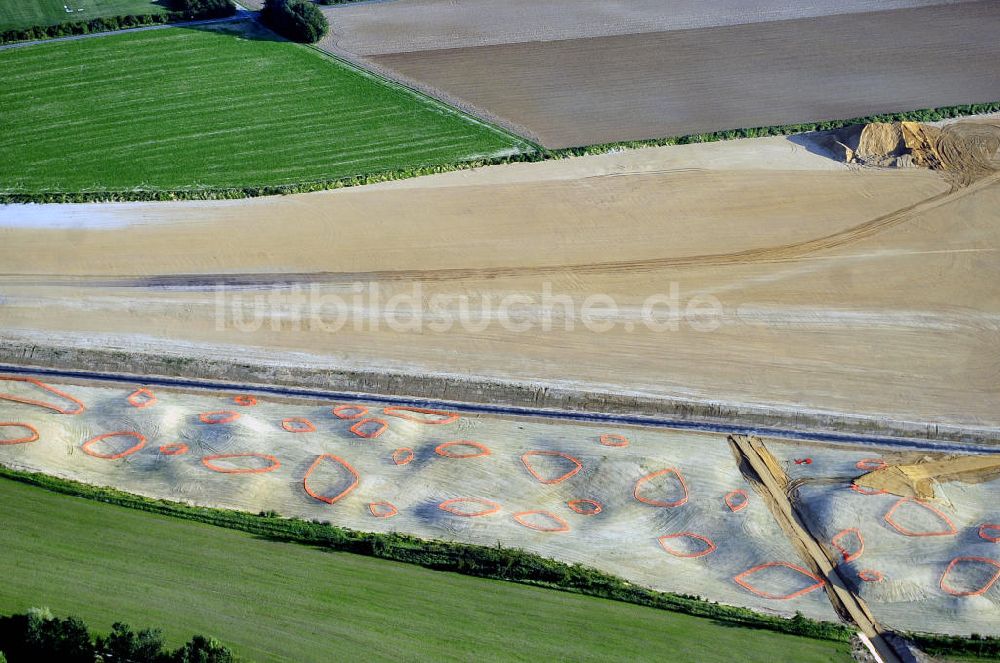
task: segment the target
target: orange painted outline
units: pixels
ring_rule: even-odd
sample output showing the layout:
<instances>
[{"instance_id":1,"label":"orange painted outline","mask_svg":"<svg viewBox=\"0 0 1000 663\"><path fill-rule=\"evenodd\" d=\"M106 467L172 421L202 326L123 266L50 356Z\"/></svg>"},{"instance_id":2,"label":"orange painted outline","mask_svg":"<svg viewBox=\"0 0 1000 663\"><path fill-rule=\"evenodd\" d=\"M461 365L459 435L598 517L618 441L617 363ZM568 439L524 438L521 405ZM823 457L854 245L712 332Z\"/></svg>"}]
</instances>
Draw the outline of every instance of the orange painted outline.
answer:
<instances>
[{"instance_id":1,"label":"orange painted outline","mask_svg":"<svg viewBox=\"0 0 1000 663\"><path fill-rule=\"evenodd\" d=\"M450 424L458 421L460 417L458 414L435 410L412 407L391 406L383 409L383 414L400 418L405 420L427 425L439 425ZM427 420L405 414L408 412L413 412L423 414L440 416L444 418L437 420Z\"/></svg>"},{"instance_id":2,"label":"orange painted outline","mask_svg":"<svg viewBox=\"0 0 1000 663\"><path fill-rule=\"evenodd\" d=\"M735 489L724 495L724 500L728 508L733 512L741 511L749 506L749 497L747 491L743 489ZM742 501L734 506L733 499L736 496L742 496Z\"/></svg>"},{"instance_id":3,"label":"orange painted outline","mask_svg":"<svg viewBox=\"0 0 1000 663\"><path fill-rule=\"evenodd\" d=\"M140 388L129 395L126 399L130 405L138 409L142 409L154 405L158 400L155 394L150 390L146 388Z\"/></svg>"},{"instance_id":4,"label":"orange painted outline","mask_svg":"<svg viewBox=\"0 0 1000 663\"><path fill-rule=\"evenodd\" d=\"M865 542L861 532L858 528L846 528L833 536L831 540L831 545L835 548L842 554L844 562L851 562L859 558L864 551L865 547ZM859 542L859 546L857 550L852 552L840 544L840 539L849 534L854 534L857 538Z\"/></svg>"},{"instance_id":5,"label":"orange painted outline","mask_svg":"<svg viewBox=\"0 0 1000 663\"><path fill-rule=\"evenodd\" d=\"M704 536L687 531L660 536L657 540L662 549L673 556L684 558L697 558L705 556L717 550L716 544L710 539ZM707 544L703 550L692 553L683 553L667 546L665 540L679 537L685 537L699 540Z\"/></svg>"},{"instance_id":6,"label":"orange painted outline","mask_svg":"<svg viewBox=\"0 0 1000 663\"><path fill-rule=\"evenodd\" d=\"M435 448L435 453L443 457L455 459L468 459L488 456L492 453L490 449L481 443L469 440L456 440L454 441L446 442L439 445ZM450 448L454 446L471 446L479 450L479 453L461 454L451 453Z\"/></svg>"},{"instance_id":7,"label":"orange painted outline","mask_svg":"<svg viewBox=\"0 0 1000 663\"><path fill-rule=\"evenodd\" d=\"M996 542L1000 542L1000 524L984 523L979 528L978 533L981 538L988 541L996 543ZM987 534L988 530L993 530L997 532L995 536Z\"/></svg>"},{"instance_id":8,"label":"orange painted outline","mask_svg":"<svg viewBox=\"0 0 1000 663\"><path fill-rule=\"evenodd\" d=\"M490 500L480 498L464 497L459 498L454 498L446 500L438 505L439 509L457 516L474 518L489 515L497 512L502 508L499 504ZM452 505L461 502L475 502L486 506L486 508L477 512L463 512L452 508Z\"/></svg>"},{"instance_id":9,"label":"orange painted outline","mask_svg":"<svg viewBox=\"0 0 1000 663\"><path fill-rule=\"evenodd\" d=\"M860 470L874 471L886 468L888 465L882 458L866 458L856 462L856 468Z\"/></svg>"},{"instance_id":10,"label":"orange painted outline","mask_svg":"<svg viewBox=\"0 0 1000 663\"><path fill-rule=\"evenodd\" d=\"M40 437L38 430L33 426L29 424L16 422L0 422L0 427L20 427L28 430L31 434L26 437L7 439L0 438L0 446L7 445L13 445L33 442L38 440Z\"/></svg>"},{"instance_id":11,"label":"orange painted outline","mask_svg":"<svg viewBox=\"0 0 1000 663\"><path fill-rule=\"evenodd\" d=\"M199 414L198 417L202 423L213 425L218 424L225 424L233 422L241 417L239 413L232 411L226 411L213 411ZM224 415L226 416L219 417L216 415Z\"/></svg>"},{"instance_id":12,"label":"orange painted outline","mask_svg":"<svg viewBox=\"0 0 1000 663\"><path fill-rule=\"evenodd\" d=\"M953 596L961 597L968 596L978 596L983 594L989 590L1000 578L1000 562L989 558L973 556L959 556L952 560L941 577L939 584L940 588L947 593ZM946 585L946 580L947 576L959 561L974 561L993 565L997 569L991 579L982 585L979 589L971 591L959 591Z\"/></svg>"},{"instance_id":13,"label":"orange painted outline","mask_svg":"<svg viewBox=\"0 0 1000 663\"><path fill-rule=\"evenodd\" d=\"M130 455L142 449L146 443L146 438L142 434L135 432L121 431L99 435L83 443L82 449L86 454L96 458L111 460L119 459ZM90 445L111 437L118 437L120 436L127 436L132 437L138 440L136 444L124 451L114 454L103 454L90 450Z\"/></svg>"},{"instance_id":14,"label":"orange painted outline","mask_svg":"<svg viewBox=\"0 0 1000 663\"><path fill-rule=\"evenodd\" d=\"M287 418L282 420L282 428L287 431L293 433L299 433L316 432L316 427L312 422L304 418ZM302 428L297 427L297 425L302 425Z\"/></svg>"},{"instance_id":15,"label":"orange painted outline","mask_svg":"<svg viewBox=\"0 0 1000 663\"><path fill-rule=\"evenodd\" d=\"M679 469L672 467L656 471L637 480L633 492L634 498L639 501L653 506L664 507L676 507L685 504L689 498L689 490L685 480ZM641 497L638 493L641 485L650 480L667 473L672 473L677 477L684 492L684 496L678 500L671 502L650 499Z\"/></svg>"},{"instance_id":16,"label":"orange painted outline","mask_svg":"<svg viewBox=\"0 0 1000 663\"><path fill-rule=\"evenodd\" d=\"M236 405L246 407L250 406L254 406L258 404L257 398L251 395L238 395L233 398L233 401Z\"/></svg>"},{"instance_id":17,"label":"orange painted outline","mask_svg":"<svg viewBox=\"0 0 1000 663\"><path fill-rule=\"evenodd\" d=\"M873 569L864 569L859 571L858 572L858 577L865 582L882 582L884 579L884 575L881 571Z\"/></svg>"},{"instance_id":18,"label":"orange painted outline","mask_svg":"<svg viewBox=\"0 0 1000 663\"><path fill-rule=\"evenodd\" d=\"M260 453L246 453L244 454L222 454L206 456L201 459L202 464L209 469L213 471L225 474L261 474L270 472L279 469L281 465L280 461L272 455ZM250 458L248 457L261 458L269 461L271 465L259 468L231 469L224 468L214 465L212 461L233 458Z\"/></svg>"},{"instance_id":19,"label":"orange painted outline","mask_svg":"<svg viewBox=\"0 0 1000 663\"><path fill-rule=\"evenodd\" d=\"M189 450L188 445L183 443L171 443L159 447L159 451L164 455L173 456L186 454Z\"/></svg>"},{"instance_id":20,"label":"orange painted outline","mask_svg":"<svg viewBox=\"0 0 1000 663\"><path fill-rule=\"evenodd\" d=\"M576 475L582 469L583 465L580 460L563 452L546 450L533 450L523 453L520 459L526 470L537 480L542 484L551 485L560 483ZM561 457L575 464L575 468L554 479L548 480L543 479L531 466L527 458L535 455L555 457Z\"/></svg>"},{"instance_id":21,"label":"orange painted outline","mask_svg":"<svg viewBox=\"0 0 1000 663\"><path fill-rule=\"evenodd\" d=\"M803 567L787 562L769 562L751 568L733 577L734 581L745 589L760 597L775 600L790 600L798 597L825 586L825 580L817 576ZM745 581L745 577L764 569L782 566L798 572L816 581L814 584L800 590L784 595L775 595L757 589Z\"/></svg>"},{"instance_id":22,"label":"orange painted outline","mask_svg":"<svg viewBox=\"0 0 1000 663\"><path fill-rule=\"evenodd\" d=\"M567 506L576 513L587 516L593 516L602 512L603 507L598 501L591 499L575 499L567 502ZM592 509L581 508L581 505L590 505Z\"/></svg>"},{"instance_id":23,"label":"orange painted outline","mask_svg":"<svg viewBox=\"0 0 1000 663\"><path fill-rule=\"evenodd\" d=\"M885 522L898 532L906 536L920 537L941 536L949 536L957 534L957 529L951 520L942 512L933 506L929 504L913 498L907 497L903 497L894 504L886 513L883 518ZM911 502L932 512L944 521L949 527L949 531L931 532L914 532L903 527L894 521L892 517L897 508L908 502Z\"/></svg>"},{"instance_id":24,"label":"orange painted outline","mask_svg":"<svg viewBox=\"0 0 1000 663\"><path fill-rule=\"evenodd\" d=\"M347 461L338 456L331 454L322 454L317 456L304 475L302 482L304 490L309 496L315 499L332 505L349 494L359 485L360 475ZM324 459L329 459L339 464L349 472L353 477L353 482L341 492L333 497L327 497L314 492L309 486L308 481L310 476L314 472Z\"/></svg>"},{"instance_id":25,"label":"orange painted outline","mask_svg":"<svg viewBox=\"0 0 1000 663\"><path fill-rule=\"evenodd\" d=\"M393 462L398 466L406 465L413 461L415 456L413 449L404 447L395 450L392 455ZM406 458L401 458L401 454L409 454L404 457Z\"/></svg>"},{"instance_id":26,"label":"orange painted outline","mask_svg":"<svg viewBox=\"0 0 1000 663\"><path fill-rule=\"evenodd\" d=\"M87 409L82 402L71 396L61 391L34 378L11 376L0 376L0 381L26 382L74 403L78 406L75 410L71 411L53 404L17 396L12 394L0 393L0 400L7 400L24 404L37 406L52 410L60 414L69 415L78 415Z\"/></svg>"},{"instance_id":27,"label":"orange painted outline","mask_svg":"<svg viewBox=\"0 0 1000 663\"><path fill-rule=\"evenodd\" d=\"M385 501L378 502L373 502L368 505L369 510L372 515L377 518L389 518L398 514L398 510L396 506L389 502ZM378 507L387 507L387 511L380 511Z\"/></svg>"},{"instance_id":28,"label":"orange painted outline","mask_svg":"<svg viewBox=\"0 0 1000 663\"><path fill-rule=\"evenodd\" d=\"M358 421L350 427L349 431L360 437L367 439L373 439L378 437L384 433L389 427L388 422L377 418L366 418ZM376 423L380 425L380 428L370 433L361 432L361 427L371 423Z\"/></svg>"},{"instance_id":29,"label":"orange painted outline","mask_svg":"<svg viewBox=\"0 0 1000 663\"><path fill-rule=\"evenodd\" d=\"M345 404L334 407L331 411L337 418L351 420L363 417L369 413L369 410L366 406ZM345 410L355 410L356 413L352 415L346 415L341 413Z\"/></svg>"},{"instance_id":30,"label":"orange painted outline","mask_svg":"<svg viewBox=\"0 0 1000 663\"><path fill-rule=\"evenodd\" d=\"M630 444L627 438L619 434L602 434L600 437L600 444L611 447L626 447Z\"/></svg>"},{"instance_id":31,"label":"orange painted outline","mask_svg":"<svg viewBox=\"0 0 1000 663\"><path fill-rule=\"evenodd\" d=\"M564 519L557 515L543 510L532 510L515 513L512 517L521 525L537 531L546 532L565 532L570 530L570 526ZM549 518L559 524L554 527L544 527L529 522L524 519L527 516L536 514L541 514Z\"/></svg>"},{"instance_id":32,"label":"orange painted outline","mask_svg":"<svg viewBox=\"0 0 1000 663\"><path fill-rule=\"evenodd\" d=\"M880 495L887 494L887 491L879 489L873 490L867 490L863 487L856 484L852 483L848 485L850 489L855 492L862 495L869 496Z\"/></svg>"}]
</instances>

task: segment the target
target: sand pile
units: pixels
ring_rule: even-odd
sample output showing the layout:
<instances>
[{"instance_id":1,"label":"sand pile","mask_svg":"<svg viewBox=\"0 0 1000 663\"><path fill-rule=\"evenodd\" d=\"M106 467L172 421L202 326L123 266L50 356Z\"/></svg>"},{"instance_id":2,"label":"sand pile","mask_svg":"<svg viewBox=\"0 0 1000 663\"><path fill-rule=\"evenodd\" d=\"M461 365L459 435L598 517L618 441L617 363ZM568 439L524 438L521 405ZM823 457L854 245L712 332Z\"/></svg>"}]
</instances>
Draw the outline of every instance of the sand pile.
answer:
<instances>
[{"instance_id":1,"label":"sand pile","mask_svg":"<svg viewBox=\"0 0 1000 663\"><path fill-rule=\"evenodd\" d=\"M904 154L906 147L900 123L869 123L862 128L855 153L857 159L868 164L893 165L896 158Z\"/></svg>"},{"instance_id":2,"label":"sand pile","mask_svg":"<svg viewBox=\"0 0 1000 663\"><path fill-rule=\"evenodd\" d=\"M857 478L853 484L874 491L882 491L903 497L913 497L925 500L933 499L935 495L935 485L941 482L956 481L971 484L994 480L1000 476L1000 458L992 456L956 456L939 459L926 458L917 463L892 465L872 471Z\"/></svg>"}]
</instances>

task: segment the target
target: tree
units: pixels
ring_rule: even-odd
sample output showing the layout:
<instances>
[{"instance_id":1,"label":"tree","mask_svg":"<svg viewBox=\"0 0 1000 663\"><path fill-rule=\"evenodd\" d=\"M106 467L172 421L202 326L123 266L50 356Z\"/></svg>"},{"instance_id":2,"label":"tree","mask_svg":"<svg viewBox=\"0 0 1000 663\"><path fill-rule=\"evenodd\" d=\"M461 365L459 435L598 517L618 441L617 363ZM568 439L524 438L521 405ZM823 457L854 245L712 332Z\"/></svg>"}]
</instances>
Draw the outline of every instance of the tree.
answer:
<instances>
[{"instance_id":1,"label":"tree","mask_svg":"<svg viewBox=\"0 0 1000 663\"><path fill-rule=\"evenodd\" d=\"M225 17L233 15L236 11L236 7L232 0L172 0L172 8L176 11L183 12L187 17L200 19L217 18Z\"/></svg>"},{"instance_id":2,"label":"tree","mask_svg":"<svg viewBox=\"0 0 1000 663\"><path fill-rule=\"evenodd\" d=\"M145 629L137 633L132 631L129 625L118 622L113 625L111 633L105 638L98 638L96 648L99 652L106 655L113 661L130 661L138 663L159 661L164 645L162 634L158 629Z\"/></svg>"},{"instance_id":3,"label":"tree","mask_svg":"<svg viewBox=\"0 0 1000 663\"><path fill-rule=\"evenodd\" d=\"M64 619L54 618L49 610L34 608L28 611L24 642L25 650L41 661L60 661L66 663L92 663L94 659L94 649L87 626L83 621L75 617Z\"/></svg>"},{"instance_id":4,"label":"tree","mask_svg":"<svg viewBox=\"0 0 1000 663\"><path fill-rule=\"evenodd\" d=\"M310 2L303 0L266 0L261 12L261 20L274 31L290 40L305 43L314 43L323 37L329 29L329 25L325 16L320 9Z\"/></svg>"},{"instance_id":5,"label":"tree","mask_svg":"<svg viewBox=\"0 0 1000 663\"><path fill-rule=\"evenodd\" d=\"M195 636L186 644L175 652L170 659L170 663L235 663L236 659L232 651L213 638L206 638L202 636Z\"/></svg>"}]
</instances>

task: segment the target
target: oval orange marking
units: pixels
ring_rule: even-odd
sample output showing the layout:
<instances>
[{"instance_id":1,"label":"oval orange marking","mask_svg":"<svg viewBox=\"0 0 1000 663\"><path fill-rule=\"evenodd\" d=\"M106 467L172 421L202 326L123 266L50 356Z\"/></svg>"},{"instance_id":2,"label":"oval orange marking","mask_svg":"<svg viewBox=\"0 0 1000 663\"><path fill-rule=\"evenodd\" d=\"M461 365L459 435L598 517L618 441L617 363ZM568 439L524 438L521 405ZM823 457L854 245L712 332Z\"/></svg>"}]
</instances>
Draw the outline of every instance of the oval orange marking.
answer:
<instances>
[{"instance_id":1,"label":"oval orange marking","mask_svg":"<svg viewBox=\"0 0 1000 663\"><path fill-rule=\"evenodd\" d=\"M238 395L233 398L233 402L237 405L245 407L254 406L258 403L256 397L249 395Z\"/></svg>"},{"instance_id":2,"label":"oval orange marking","mask_svg":"<svg viewBox=\"0 0 1000 663\"><path fill-rule=\"evenodd\" d=\"M373 439L378 437L388 430L388 423L383 420L375 418L367 418L358 421L350 427L349 431L360 437L368 439ZM363 428L374 424L380 427L370 431L363 430Z\"/></svg>"},{"instance_id":3,"label":"oval orange marking","mask_svg":"<svg viewBox=\"0 0 1000 663\"><path fill-rule=\"evenodd\" d=\"M569 524L559 516L543 510L532 510L513 514L513 518L522 526L538 531L545 532L565 532L570 530ZM541 515L550 520L554 524L551 526L545 526L527 520L527 516Z\"/></svg>"},{"instance_id":4,"label":"oval orange marking","mask_svg":"<svg viewBox=\"0 0 1000 663\"><path fill-rule=\"evenodd\" d=\"M247 453L243 454L222 454L206 456L201 459L204 466L213 471L226 474L259 474L266 473L277 470L281 467L280 461L272 455L260 453ZM225 468L214 464L214 461L235 458L260 458L269 462L269 465L257 468Z\"/></svg>"},{"instance_id":5,"label":"oval orange marking","mask_svg":"<svg viewBox=\"0 0 1000 663\"><path fill-rule=\"evenodd\" d=\"M598 501L590 499L576 499L567 502L568 507L575 512L582 515L591 516L596 515L602 512L603 508L601 504Z\"/></svg>"},{"instance_id":6,"label":"oval orange marking","mask_svg":"<svg viewBox=\"0 0 1000 663\"><path fill-rule=\"evenodd\" d=\"M282 420L282 428L287 431L293 433L299 433L316 432L316 427L312 422L304 418L287 418Z\"/></svg>"},{"instance_id":7,"label":"oval orange marking","mask_svg":"<svg viewBox=\"0 0 1000 663\"><path fill-rule=\"evenodd\" d=\"M457 516L466 517L480 517L492 514L497 512L502 508L499 504L489 500L478 498L466 498L454 498L446 500L438 505L439 509ZM464 511L454 508L456 504L465 504L467 503L479 504L484 507L478 511Z\"/></svg>"},{"instance_id":8,"label":"oval orange marking","mask_svg":"<svg viewBox=\"0 0 1000 663\"><path fill-rule=\"evenodd\" d=\"M0 393L0 400L4 400L46 408L65 415L77 415L86 410L84 404L75 398L61 391L34 378L11 376L0 376L0 381L21 382L27 383L74 403L77 407L73 411L51 403L6 393Z\"/></svg>"},{"instance_id":9,"label":"oval orange marking","mask_svg":"<svg viewBox=\"0 0 1000 663\"><path fill-rule=\"evenodd\" d=\"M979 527L978 534L983 539L992 542L1000 542L1000 524L984 523Z\"/></svg>"},{"instance_id":10,"label":"oval orange marking","mask_svg":"<svg viewBox=\"0 0 1000 663\"><path fill-rule=\"evenodd\" d=\"M369 510L374 517L379 518L389 518L398 514L398 510L396 506L387 501L372 502L368 506Z\"/></svg>"},{"instance_id":11,"label":"oval orange marking","mask_svg":"<svg viewBox=\"0 0 1000 663\"><path fill-rule=\"evenodd\" d=\"M880 571L872 569L863 569L858 572L858 576L862 581L869 582L882 582L884 579L884 574Z\"/></svg>"},{"instance_id":12,"label":"oval orange marking","mask_svg":"<svg viewBox=\"0 0 1000 663\"><path fill-rule=\"evenodd\" d=\"M732 580L752 593L763 598L778 600L790 600L798 597L825 586L825 581L801 566L786 562L769 562L751 568L735 576ZM765 569L779 566L791 569L815 581L815 583L802 589L783 595L770 594L754 587L747 582L746 577Z\"/></svg>"},{"instance_id":13,"label":"oval orange marking","mask_svg":"<svg viewBox=\"0 0 1000 663\"><path fill-rule=\"evenodd\" d=\"M862 534L858 528L847 528L834 535L831 540L831 545L837 549L842 555L845 562L851 562L860 557L864 550L865 544ZM859 543L853 551L847 547L841 544L842 538L850 535L854 535Z\"/></svg>"},{"instance_id":14,"label":"oval orange marking","mask_svg":"<svg viewBox=\"0 0 1000 663\"><path fill-rule=\"evenodd\" d=\"M368 414L369 410L367 407L358 405L341 405L333 408L331 411L334 415L341 419L356 419L364 416Z\"/></svg>"},{"instance_id":15,"label":"oval orange marking","mask_svg":"<svg viewBox=\"0 0 1000 663\"><path fill-rule=\"evenodd\" d=\"M957 534L957 529L951 520L942 512L933 506L916 499L908 497L904 497L897 501L887 512L882 519L899 533L908 536L919 537L942 536L949 536ZM911 503L917 506L925 509L933 513L947 525L947 529L935 532L915 532L904 527L895 521L893 517L897 509L907 503Z\"/></svg>"},{"instance_id":16,"label":"oval orange marking","mask_svg":"<svg viewBox=\"0 0 1000 663\"><path fill-rule=\"evenodd\" d=\"M345 497L355 489L359 485L360 476L358 472L345 460L336 455L328 454L320 454L314 461L307 470L303 478L303 488L307 494L317 500L325 502L331 505ZM353 480L348 487L333 497L328 497L320 494L313 491L309 485L309 478L324 460L333 462L338 464L349 472L352 476Z\"/></svg>"},{"instance_id":17,"label":"oval orange marking","mask_svg":"<svg viewBox=\"0 0 1000 663\"><path fill-rule=\"evenodd\" d=\"M198 414L199 418L202 423L213 425L216 424L225 424L230 423L239 419L241 415L239 413L232 411L214 411Z\"/></svg>"},{"instance_id":18,"label":"oval orange marking","mask_svg":"<svg viewBox=\"0 0 1000 663\"><path fill-rule=\"evenodd\" d=\"M19 427L28 431L29 435L18 438L0 438L0 445L12 445L28 443L36 441L40 438L38 430L30 424L14 422L2 422L0 427Z\"/></svg>"},{"instance_id":19,"label":"oval orange marking","mask_svg":"<svg viewBox=\"0 0 1000 663\"><path fill-rule=\"evenodd\" d=\"M981 595L988 591L1000 578L1000 562L989 558L974 556L959 556L952 560L941 577L939 584L940 588L950 595L960 597ZM979 588L972 590L960 591L949 586L946 581L948 575L955 567L959 562L975 562L994 566L996 571L991 578L983 583Z\"/></svg>"},{"instance_id":20,"label":"oval orange marking","mask_svg":"<svg viewBox=\"0 0 1000 663\"><path fill-rule=\"evenodd\" d=\"M532 476L541 483L549 485L561 483L577 474L583 467L582 462L575 458L565 453L557 451L541 450L532 450L524 453L520 458L523 465ZM576 466L562 475L553 479L546 480L541 477L533 468L528 460L530 456L541 456L560 457L570 461Z\"/></svg>"},{"instance_id":21,"label":"oval orange marking","mask_svg":"<svg viewBox=\"0 0 1000 663\"><path fill-rule=\"evenodd\" d=\"M689 498L689 492L688 487L684 478L680 471L676 468L667 468L647 475L637 480L633 492L634 498L639 501L653 506L664 507L676 507L685 504ZM678 480L683 492L683 497L673 501L665 501L646 498L639 495L640 487L646 482L657 477L666 474L674 474Z\"/></svg>"},{"instance_id":22,"label":"oval orange marking","mask_svg":"<svg viewBox=\"0 0 1000 663\"><path fill-rule=\"evenodd\" d=\"M397 465L406 465L413 461L415 456L413 449L404 447L395 450L392 455L393 462Z\"/></svg>"},{"instance_id":23,"label":"oval orange marking","mask_svg":"<svg viewBox=\"0 0 1000 663\"><path fill-rule=\"evenodd\" d=\"M705 556L715 551L717 548L713 541L706 537L692 532L685 531L659 537L657 540L660 546L668 553L677 557L686 558L697 558ZM680 550L674 549L667 545L666 541L682 537L693 539L703 542L706 546L702 549L691 553L686 553Z\"/></svg>"},{"instance_id":24,"label":"oval orange marking","mask_svg":"<svg viewBox=\"0 0 1000 663\"><path fill-rule=\"evenodd\" d=\"M442 443L435 448L435 453L446 458L461 459L467 459L492 455L490 449L478 442L467 440L456 440L450 442ZM474 447L477 451L470 453L456 453L450 450L456 446Z\"/></svg>"},{"instance_id":25,"label":"oval orange marking","mask_svg":"<svg viewBox=\"0 0 1000 663\"><path fill-rule=\"evenodd\" d=\"M861 460L856 463L856 468L860 470L873 471L883 469L888 466L882 458L867 458Z\"/></svg>"},{"instance_id":26,"label":"oval orange marking","mask_svg":"<svg viewBox=\"0 0 1000 663\"><path fill-rule=\"evenodd\" d=\"M733 512L738 512L748 507L749 503L749 498L745 489L735 489L725 495L724 500L729 509Z\"/></svg>"},{"instance_id":27,"label":"oval orange marking","mask_svg":"<svg viewBox=\"0 0 1000 663\"><path fill-rule=\"evenodd\" d=\"M126 399L129 404L138 409L142 409L154 405L158 400L153 392L146 388L140 388L129 395Z\"/></svg>"},{"instance_id":28,"label":"oval orange marking","mask_svg":"<svg viewBox=\"0 0 1000 663\"><path fill-rule=\"evenodd\" d=\"M600 436L600 444L611 447L625 447L629 445L629 442L627 438L618 434L604 434Z\"/></svg>"},{"instance_id":29,"label":"oval orange marking","mask_svg":"<svg viewBox=\"0 0 1000 663\"><path fill-rule=\"evenodd\" d=\"M135 432L113 432L96 436L83 443L82 450L87 454L93 457L112 460L125 457L137 452L145 446L146 442L146 438L142 434ZM105 439L113 437L131 437L138 440L136 444L121 452L113 454L103 454L91 450L90 446Z\"/></svg>"},{"instance_id":30,"label":"oval orange marking","mask_svg":"<svg viewBox=\"0 0 1000 663\"><path fill-rule=\"evenodd\" d=\"M189 450L188 445L183 443L171 443L159 447L159 450L162 454L170 456L186 454Z\"/></svg>"}]
</instances>

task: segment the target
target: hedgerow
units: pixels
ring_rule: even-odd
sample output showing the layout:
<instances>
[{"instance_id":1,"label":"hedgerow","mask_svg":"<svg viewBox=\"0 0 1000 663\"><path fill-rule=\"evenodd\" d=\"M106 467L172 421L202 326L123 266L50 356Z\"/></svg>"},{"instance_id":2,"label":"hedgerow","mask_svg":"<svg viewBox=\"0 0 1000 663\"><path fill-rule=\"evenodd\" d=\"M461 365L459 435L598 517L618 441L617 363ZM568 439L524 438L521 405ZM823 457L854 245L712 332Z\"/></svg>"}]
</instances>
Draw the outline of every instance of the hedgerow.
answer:
<instances>
[{"instance_id":1,"label":"hedgerow","mask_svg":"<svg viewBox=\"0 0 1000 663\"><path fill-rule=\"evenodd\" d=\"M518 549L503 547L499 543L494 547L422 539L397 533L376 533L355 531L322 522L280 517L273 512L250 513L214 508L191 506L170 501L147 498L104 487L98 487L37 473L26 472L0 467L0 476L55 492L144 511L238 530L273 540L314 546L418 565L427 568L546 587L708 618L740 626L841 642L848 642L854 630L842 624L816 621L798 614L790 619L757 613L749 609L717 604L695 596L659 592L635 585L599 570L577 564L567 564Z\"/></svg>"},{"instance_id":2,"label":"hedgerow","mask_svg":"<svg viewBox=\"0 0 1000 663\"><path fill-rule=\"evenodd\" d=\"M172 190L138 189L119 191L100 191L0 193L0 203L65 203L232 199L276 195L287 195L350 187L502 164L542 161L605 153L625 149L714 142L733 139L788 135L817 131L826 131L857 124L904 121L934 121L971 115L1000 112L1000 101L951 106L820 122L738 129L655 139L609 143L582 147L550 150L537 146L516 154L429 166L381 171L325 180L275 185L256 185L241 187L176 189Z\"/></svg>"},{"instance_id":3,"label":"hedgerow","mask_svg":"<svg viewBox=\"0 0 1000 663\"><path fill-rule=\"evenodd\" d=\"M174 0L171 11L159 13L102 17L87 20L66 22L53 25L27 27L0 32L0 45L4 44L114 31L186 21L225 17L235 14L236 7L231 0Z\"/></svg>"}]
</instances>

